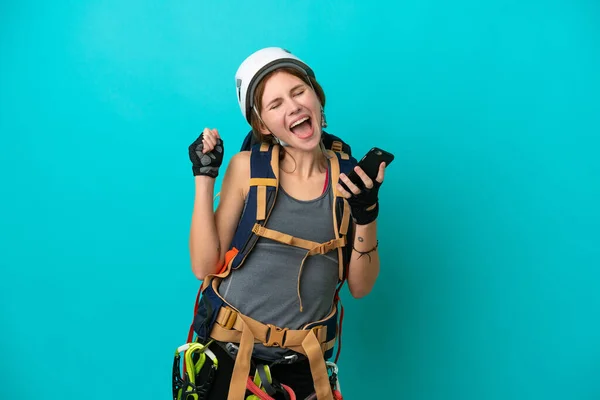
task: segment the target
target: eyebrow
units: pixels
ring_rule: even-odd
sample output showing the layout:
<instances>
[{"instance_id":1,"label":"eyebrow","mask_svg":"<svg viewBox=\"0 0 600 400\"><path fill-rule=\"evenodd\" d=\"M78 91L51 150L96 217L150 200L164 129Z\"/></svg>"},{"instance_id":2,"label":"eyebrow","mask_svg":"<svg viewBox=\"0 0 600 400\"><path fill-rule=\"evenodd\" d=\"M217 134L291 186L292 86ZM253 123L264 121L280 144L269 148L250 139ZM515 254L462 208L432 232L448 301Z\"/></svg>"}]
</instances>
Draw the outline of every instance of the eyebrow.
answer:
<instances>
[{"instance_id":1,"label":"eyebrow","mask_svg":"<svg viewBox=\"0 0 600 400\"><path fill-rule=\"evenodd\" d=\"M292 88L289 92L293 92L302 87L306 86L306 84L304 83L300 83ZM273 103L279 100L281 100L281 97L277 97L273 99L270 102L265 105L265 108L269 106Z\"/></svg>"}]
</instances>

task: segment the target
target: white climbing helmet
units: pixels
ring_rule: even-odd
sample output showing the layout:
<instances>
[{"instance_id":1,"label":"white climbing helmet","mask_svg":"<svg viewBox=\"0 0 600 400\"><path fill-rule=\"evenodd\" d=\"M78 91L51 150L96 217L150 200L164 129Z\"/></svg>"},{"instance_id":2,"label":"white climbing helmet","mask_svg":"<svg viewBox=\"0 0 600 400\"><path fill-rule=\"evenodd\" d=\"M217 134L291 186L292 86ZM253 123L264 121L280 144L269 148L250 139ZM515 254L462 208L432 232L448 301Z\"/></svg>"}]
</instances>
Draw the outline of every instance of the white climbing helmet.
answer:
<instances>
[{"instance_id":1,"label":"white climbing helmet","mask_svg":"<svg viewBox=\"0 0 600 400\"><path fill-rule=\"evenodd\" d=\"M253 102L254 94L256 88L261 79L269 73L278 68L287 67L295 68L304 74L311 77L315 77L313 70L306 64L296 56L292 54L287 50L277 47L269 47L256 51L244 60L238 69L235 75L238 102L243 115L250 124L251 118L251 111L254 106Z\"/></svg>"}]
</instances>

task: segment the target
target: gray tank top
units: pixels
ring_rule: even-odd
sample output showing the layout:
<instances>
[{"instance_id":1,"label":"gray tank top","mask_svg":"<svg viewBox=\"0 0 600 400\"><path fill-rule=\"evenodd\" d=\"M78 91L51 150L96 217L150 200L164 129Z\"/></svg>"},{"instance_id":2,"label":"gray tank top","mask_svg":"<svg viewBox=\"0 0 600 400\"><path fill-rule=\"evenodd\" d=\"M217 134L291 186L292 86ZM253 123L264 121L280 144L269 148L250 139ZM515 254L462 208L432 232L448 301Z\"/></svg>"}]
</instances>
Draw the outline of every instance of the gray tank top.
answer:
<instances>
[{"instance_id":1,"label":"gray tank top","mask_svg":"<svg viewBox=\"0 0 600 400\"><path fill-rule=\"evenodd\" d=\"M302 260L306 254L307 250L276 242L261 236L241 267L234 271L220 283L219 292L228 302L242 313L265 324L270 324L291 329L300 329L304 324L322 319L330 312L338 279L338 253L335 249L324 255L315 255L307 257L302 271L300 285L303 310L301 313L297 291L298 277ZM329 179L325 193L316 199L308 201L297 200L289 195L280 187L275 204L266 226L271 229L307 240L322 243L335 238L332 215L332 197L331 180ZM268 348L260 344L255 344L253 356L267 360L275 360L294 352L276 347Z\"/></svg>"}]
</instances>

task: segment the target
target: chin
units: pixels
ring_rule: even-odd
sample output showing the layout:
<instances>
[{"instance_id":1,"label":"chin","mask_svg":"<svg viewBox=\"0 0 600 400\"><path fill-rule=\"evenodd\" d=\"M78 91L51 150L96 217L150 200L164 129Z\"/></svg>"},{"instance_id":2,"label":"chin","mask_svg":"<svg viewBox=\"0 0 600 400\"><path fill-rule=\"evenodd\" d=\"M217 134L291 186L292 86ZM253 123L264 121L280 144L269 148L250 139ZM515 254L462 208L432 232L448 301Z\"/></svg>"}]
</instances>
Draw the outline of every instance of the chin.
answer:
<instances>
[{"instance_id":1,"label":"chin","mask_svg":"<svg viewBox=\"0 0 600 400\"><path fill-rule=\"evenodd\" d=\"M293 143L293 146L302 150L311 151L320 146L321 138L321 131L314 133L310 138L304 139L298 139L296 137Z\"/></svg>"}]
</instances>

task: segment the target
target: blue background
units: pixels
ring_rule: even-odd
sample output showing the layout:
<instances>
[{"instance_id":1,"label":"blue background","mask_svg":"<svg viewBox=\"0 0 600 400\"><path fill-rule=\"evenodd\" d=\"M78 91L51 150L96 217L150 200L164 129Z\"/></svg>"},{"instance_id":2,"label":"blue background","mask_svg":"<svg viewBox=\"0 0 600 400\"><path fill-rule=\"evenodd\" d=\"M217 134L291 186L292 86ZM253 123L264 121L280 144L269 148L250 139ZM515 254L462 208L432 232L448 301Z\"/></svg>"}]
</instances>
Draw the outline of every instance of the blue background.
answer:
<instances>
[{"instance_id":1,"label":"blue background","mask_svg":"<svg viewBox=\"0 0 600 400\"><path fill-rule=\"evenodd\" d=\"M271 45L286 47L312 65L327 94L328 131L349 140L357 158L376 144L397 154L382 189L380 229L381 275L371 296L354 301L345 288L344 348L340 364L342 389L347 399L388 398L419 400L600 399L600 212L600 146L600 3L590 0L465 1L411 0L383 6L371 1L178 1L3 2L0 6L0 168L1 174L0 397L26 399L168 399L173 350L185 341L198 284L189 268L188 237L194 190L187 148L205 126L218 127L225 141L227 159L235 153L248 129L235 100L234 74L240 62L253 51Z\"/></svg>"}]
</instances>

